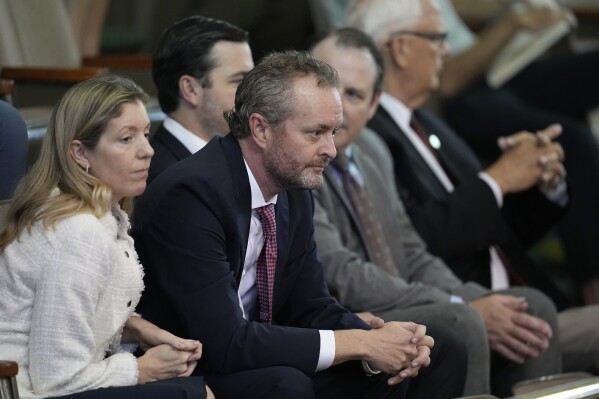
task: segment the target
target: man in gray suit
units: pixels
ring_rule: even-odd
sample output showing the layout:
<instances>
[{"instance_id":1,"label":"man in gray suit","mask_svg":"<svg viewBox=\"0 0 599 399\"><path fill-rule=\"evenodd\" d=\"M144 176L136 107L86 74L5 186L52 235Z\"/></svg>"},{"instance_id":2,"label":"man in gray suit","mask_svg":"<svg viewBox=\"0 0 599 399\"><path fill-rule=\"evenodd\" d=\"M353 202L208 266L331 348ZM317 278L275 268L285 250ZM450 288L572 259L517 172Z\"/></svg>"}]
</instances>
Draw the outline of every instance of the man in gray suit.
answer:
<instances>
[{"instance_id":1,"label":"man in gray suit","mask_svg":"<svg viewBox=\"0 0 599 399\"><path fill-rule=\"evenodd\" d=\"M324 186L315 192L315 235L324 266L327 283L340 302L355 312L371 312L387 320L409 319L425 324L433 320L444 323L466 339L470 351L465 394L487 393L492 390L496 395L509 396L512 384L523 379L559 372L562 366L557 338L556 310L550 300L540 292L527 288L514 288L495 293L477 284L461 282L440 259L429 254L424 243L413 227L397 194L393 172L393 161L384 143L364 127L377 108L382 82L382 64L378 50L366 35L351 29L342 29L320 41L312 50L313 55L335 67L340 75L344 122L334 138L339 159L348 159L348 166L338 161L326 169ZM362 191L358 196L347 181L348 174ZM372 207L365 217L363 210ZM494 376L490 380L490 364Z\"/></svg>"}]
</instances>

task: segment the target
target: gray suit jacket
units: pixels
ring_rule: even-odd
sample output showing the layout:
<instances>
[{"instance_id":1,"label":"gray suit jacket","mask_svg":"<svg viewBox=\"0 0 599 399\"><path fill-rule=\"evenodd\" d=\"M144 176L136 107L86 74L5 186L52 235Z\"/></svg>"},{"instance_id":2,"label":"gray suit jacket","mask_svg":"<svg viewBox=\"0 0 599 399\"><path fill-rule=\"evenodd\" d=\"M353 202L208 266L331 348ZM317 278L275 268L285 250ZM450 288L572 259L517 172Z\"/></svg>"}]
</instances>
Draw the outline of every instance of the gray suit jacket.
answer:
<instances>
[{"instance_id":1,"label":"gray suit jacket","mask_svg":"<svg viewBox=\"0 0 599 399\"><path fill-rule=\"evenodd\" d=\"M412 225L397 193L393 171L393 161L384 143L372 131L365 129L353 145L353 160L363 176L365 185L376 210L397 268L399 277L393 276L368 261L367 254L360 232L357 227L357 219L349 203L339 180L330 166L324 171L325 181L321 189L315 191L315 237L324 266L326 283L342 304L354 311L384 312L389 310L433 303L448 303L451 295L457 295L468 301L486 295L489 290L475 283L464 283L455 276L442 260L429 254L424 243Z\"/></svg>"}]
</instances>

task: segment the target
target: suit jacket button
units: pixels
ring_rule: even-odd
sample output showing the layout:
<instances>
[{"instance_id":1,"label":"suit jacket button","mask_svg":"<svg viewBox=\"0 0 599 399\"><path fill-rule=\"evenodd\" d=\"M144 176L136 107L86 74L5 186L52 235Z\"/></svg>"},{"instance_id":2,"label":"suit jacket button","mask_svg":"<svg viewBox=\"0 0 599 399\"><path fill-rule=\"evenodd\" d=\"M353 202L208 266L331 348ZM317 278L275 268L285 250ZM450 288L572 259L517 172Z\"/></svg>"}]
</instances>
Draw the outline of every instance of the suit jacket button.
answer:
<instances>
[{"instance_id":1,"label":"suit jacket button","mask_svg":"<svg viewBox=\"0 0 599 399\"><path fill-rule=\"evenodd\" d=\"M127 307L130 307L132 303L131 299L129 302L128 300Z\"/></svg>"},{"instance_id":2,"label":"suit jacket button","mask_svg":"<svg viewBox=\"0 0 599 399\"><path fill-rule=\"evenodd\" d=\"M129 255L128 251L125 251L125 254L128 259L130 255Z\"/></svg>"}]
</instances>

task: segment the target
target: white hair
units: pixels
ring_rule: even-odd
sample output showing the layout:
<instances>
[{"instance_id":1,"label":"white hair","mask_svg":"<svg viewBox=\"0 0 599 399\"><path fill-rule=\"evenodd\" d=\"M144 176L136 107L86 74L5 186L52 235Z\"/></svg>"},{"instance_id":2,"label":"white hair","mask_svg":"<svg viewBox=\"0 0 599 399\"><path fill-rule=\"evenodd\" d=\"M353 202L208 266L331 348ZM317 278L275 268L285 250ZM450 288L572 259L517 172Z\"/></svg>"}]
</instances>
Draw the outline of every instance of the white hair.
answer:
<instances>
[{"instance_id":1,"label":"white hair","mask_svg":"<svg viewBox=\"0 0 599 399\"><path fill-rule=\"evenodd\" d=\"M372 37L379 47L388 41L392 33L413 26L422 15L422 9L421 0L355 0L350 6L346 14L346 25L352 27L359 29Z\"/></svg>"}]
</instances>

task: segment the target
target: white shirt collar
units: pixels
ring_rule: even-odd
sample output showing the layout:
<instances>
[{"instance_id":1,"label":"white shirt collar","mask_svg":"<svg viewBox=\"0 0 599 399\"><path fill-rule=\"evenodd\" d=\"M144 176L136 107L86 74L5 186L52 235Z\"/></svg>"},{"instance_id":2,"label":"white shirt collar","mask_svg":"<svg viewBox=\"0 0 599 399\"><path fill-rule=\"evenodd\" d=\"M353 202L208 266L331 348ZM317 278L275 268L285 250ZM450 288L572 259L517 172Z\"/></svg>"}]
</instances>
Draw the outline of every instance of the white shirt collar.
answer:
<instances>
[{"instance_id":1,"label":"white shirt collar","mask_svg":"<svg viewBox=\"0 0 599 399\"><path fill-rule=\"evenodd\" d=\"M203 148L208 142L199 137L187 129L177 121L167 116L162 125L193 154Z\"/></svg>"},{"instance_id":2,"label":"white shirt collar","mask_svg":"<svg viewBox=\"0 0 599 399\"><path fill-rule=\"evenodd\" d=\"M399 126L401 131L407 138L425 161L448 192L452 192L455 187L439 162L419 137L417 133L411 128L410 123L414 112L399 100L387 93L382 93L380 104L391 116L395 123Z\"/></svg>"},{"instance_id":3,"label":"white shirt collar","mask_svg":"<svg viewBox=\"0 0 599 399\"><path fill-rule=\"evenodd\" d=\"M409 108L399 100L387 93L383 92L380 98L380 105L390 114L393 119L400 127L403 131L411 130L410 125L411 118L412 118L413 111Z\"/></svg>"},{"instance_id":4,"label":"white shirt collar","mask_svg":"<svg viewBox=\"0 0 599 399\"><path fill-rule=\"evenodd\" d=\"M353 155L353 147L351 143L350 145L348 145L344 151L345 154L347 158L351 160Z\"/></svg>"},{"instance_id":5,"label":"white shirt collar","mask_svg":"<svg viewBox=\"0 0 599 399\"><path fill-rule=\"evenodd\" d=\"M244 158L244 162L248 174L251 191L251 196L252 202L251 206L252 210L259 208L268 204L275 204L276 206L278 195L276 195L268 201L265 201L264 197L260 188L254 176L247 163Z\"/></svg>"}]
</instances>

